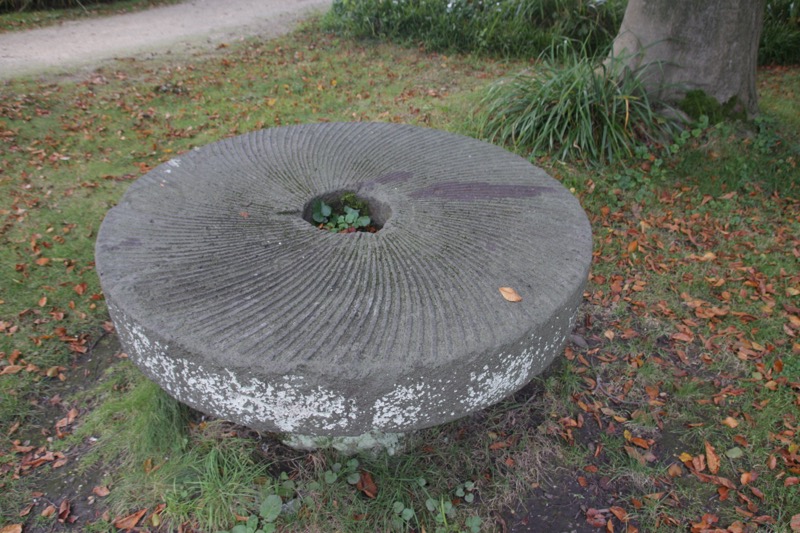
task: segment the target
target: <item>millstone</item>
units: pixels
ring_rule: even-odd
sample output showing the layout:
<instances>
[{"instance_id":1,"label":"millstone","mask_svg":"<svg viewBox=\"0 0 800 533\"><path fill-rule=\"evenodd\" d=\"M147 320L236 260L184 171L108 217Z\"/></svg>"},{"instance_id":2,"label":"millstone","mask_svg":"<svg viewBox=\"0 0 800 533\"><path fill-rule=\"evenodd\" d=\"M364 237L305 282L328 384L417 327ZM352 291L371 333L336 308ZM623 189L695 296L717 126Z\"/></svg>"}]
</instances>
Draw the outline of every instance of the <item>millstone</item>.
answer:
<instances>
[{"instance_id":1,"label":"millstone","mask_svg":"<svg viewBox=\"0 0 800 533\"><path fill-rule=\"evenodd\" d=\"M444 132L401 125L373 123L336 123L274 128L232 138L191 151L160 166L135 181L102 223L96 247L96 262L110 312L124 348L141 370L172 396L197 410L263 431L330 437L407 431L450 421L499 401L546 368L561 349L573 324L591 261L591 227L577 200L560 184L527 161L493 145ZM309 221L314 200L333 198L350 191L366 202L380 231L343 234L320 229ZM508 302L498 288L511 286L523 300Z\"/></svg>"}]
</instances>

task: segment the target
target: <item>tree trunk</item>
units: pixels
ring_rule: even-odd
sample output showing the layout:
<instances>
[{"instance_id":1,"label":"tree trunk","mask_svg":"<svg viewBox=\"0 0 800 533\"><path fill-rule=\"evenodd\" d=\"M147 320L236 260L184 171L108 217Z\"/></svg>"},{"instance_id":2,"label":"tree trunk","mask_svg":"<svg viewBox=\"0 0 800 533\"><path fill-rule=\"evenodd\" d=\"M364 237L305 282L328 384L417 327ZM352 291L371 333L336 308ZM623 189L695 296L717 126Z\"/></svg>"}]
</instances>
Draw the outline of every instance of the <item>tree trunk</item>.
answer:
<instances>
[{"instance_id":1,"label":"tree trunk","mask_svg":"<svg viewBox=\"0 0 800 533\"><path fill-rule=\"evenodd\" d=\"M658 97L671 101L680 100L688 90L701 90L722 104L730 102L735 103L734 111L745 111L749 116L757 112L756 73L758 46L763 23L765 0L629 0L622 24L613 46L612 57L620 59L632 69L645 68L644 76L649 90Z\"/></svg>"}]
</instances>

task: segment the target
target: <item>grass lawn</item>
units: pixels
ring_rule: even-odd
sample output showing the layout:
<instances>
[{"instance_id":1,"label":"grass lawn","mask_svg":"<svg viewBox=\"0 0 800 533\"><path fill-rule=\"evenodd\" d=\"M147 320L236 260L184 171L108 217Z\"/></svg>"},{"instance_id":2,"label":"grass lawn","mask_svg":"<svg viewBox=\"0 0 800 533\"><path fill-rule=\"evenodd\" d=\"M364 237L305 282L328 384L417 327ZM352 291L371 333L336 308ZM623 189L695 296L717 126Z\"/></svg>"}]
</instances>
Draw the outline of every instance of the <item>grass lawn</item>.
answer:
<instances>
[{"instance_id":1,"label":"grass lawn","mask_svg":"<svg viewBox=\"0 0 800 533\"><path fill-rule=\"evenodd\" d=\"M532 65L467 56L449 56L329 35L314 21L286 38L221 48L208 56L120 62L77 79L17 80L0 85L0 504L1 532L58 530L107 531L137 527L154 531L319 531L491 531L560 528L617 531L789 531L800 528L800 240L800 68L767 68L758 73L763 115L752 125L701 125L676 139L668 157L662 149L643 150L629 167L586 168L540 157L536 162L576 193L592 222L595 242L594 263L579 324L563 356L543 375L500 404L459 421L411 435L405 455L344 457L328 451L297 452L266 436L191 412L162 393L120 354L94 269L93 246L100 221L134 179L179 153L230 136L272 126L321 121L375 120L408 123L477 136L475 112L490 82Z\"/></svg>"}]
</instances>

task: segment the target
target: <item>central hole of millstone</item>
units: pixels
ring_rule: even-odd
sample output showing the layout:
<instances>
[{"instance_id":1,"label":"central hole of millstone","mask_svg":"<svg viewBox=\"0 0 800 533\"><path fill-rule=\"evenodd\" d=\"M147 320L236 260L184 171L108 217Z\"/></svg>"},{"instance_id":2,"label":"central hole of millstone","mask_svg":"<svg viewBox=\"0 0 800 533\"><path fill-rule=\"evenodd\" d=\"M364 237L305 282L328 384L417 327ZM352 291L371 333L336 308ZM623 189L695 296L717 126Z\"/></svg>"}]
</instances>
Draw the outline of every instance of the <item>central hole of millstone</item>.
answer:
<instances>
[{"instance_id":1,"label":"central hole of millstone","mask_svg":"<svg viewBox=\"0 0 800 533\"><path fill-rule=\"evenodd\" d=\"M379 232L391 215L391 209L386 203L364 196L359 195L352 191L340 190L323 194L313 198L304 206L302 218L321 230L339 233L365 232L374 233Z\"/></svg>"}]
</instances>

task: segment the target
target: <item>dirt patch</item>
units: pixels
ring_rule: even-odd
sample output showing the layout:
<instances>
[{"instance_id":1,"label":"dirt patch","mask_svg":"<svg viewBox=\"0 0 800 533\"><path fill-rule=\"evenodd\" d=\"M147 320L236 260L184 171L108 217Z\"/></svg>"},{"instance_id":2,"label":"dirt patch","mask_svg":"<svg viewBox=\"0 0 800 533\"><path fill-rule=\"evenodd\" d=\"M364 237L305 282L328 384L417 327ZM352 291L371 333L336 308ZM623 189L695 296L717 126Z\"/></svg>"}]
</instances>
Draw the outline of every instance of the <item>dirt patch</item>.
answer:
<instances>
[{"instance_id":1,"label":"dirt patch","mask_svg":"<svg viewBox=\"0 0 800 533\"><path fill-rule=\"evenodd\" d=\"M97 521L105 510L101 497L93 491L108 474L96 468L84 468L80 461L92 447L92 442L86 442L54 453L52 444L58 437L58 432L69 432L73 423L79 420L82 410L70 400L102 379L107 369L120 360L116 357L120 352L119 343L115 335L105 335L99 339L88 353L78 358L70 369L70 376L65 382L56 382L47 389L47 395L37 399L40 408L35 420L24 425L19 434L14 436L20 442L20 446L33 448L20 457L18 474L22 479L22 488L27 487L32 494L31 500L20 502L20 514L26 523L25 532L58 531L64 529L82 530L87 524ZM42 514L64 515L62 519L41 521Z\"/></svg>"},{"instance_id":2,"label":"dirt patch","mask_svg":"<svg viewBox=\"0 0 800 533\"><path fill-rule=\"evenodd\" d=\"M545 531L552 533L596 533L598 528L588 523L586 513L589 509L599 509L608 508L609 494L596 483L583 488L577 481L574 473L560 469L547 485L543 485L537 489L516 509L505 518L509 533L539 533Z\"/></svg>"}]
</instances>

